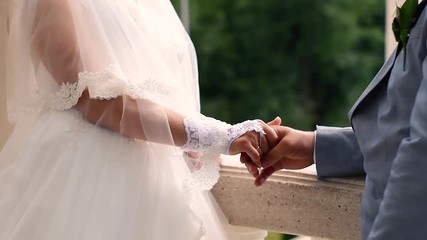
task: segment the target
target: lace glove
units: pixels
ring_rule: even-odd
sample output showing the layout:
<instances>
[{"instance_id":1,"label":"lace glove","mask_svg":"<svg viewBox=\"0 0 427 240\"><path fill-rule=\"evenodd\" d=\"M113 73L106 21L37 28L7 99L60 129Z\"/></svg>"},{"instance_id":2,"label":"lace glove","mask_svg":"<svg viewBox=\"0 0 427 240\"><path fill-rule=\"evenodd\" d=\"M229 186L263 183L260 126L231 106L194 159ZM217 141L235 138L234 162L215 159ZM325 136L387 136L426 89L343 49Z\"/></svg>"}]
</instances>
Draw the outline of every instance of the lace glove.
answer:
<instances>
[{"instance_id":1,"label":"lace glove","mask_svg":"<svg viewBox=\"0 0 427 240\"><path fill-rule=\"evenodd\" d=\"M224 154L229 154L229 149L234 140L235 140L247 132L251 131L255 131L263 135L264 132L259 122L255 120L248 120L244 122L233 125L228 124L212 118L204 117L198 118L184 118L184 124L187 135L187 140L186 145L182 146L182 150L187 151L192 151L201 152L206 154L206 152Z\"/></svg>"},{"instance_id":2,"label":"lace glove","mask_svg":"<svg viewBox=\"0 0 427 240\"><path fill-rule=\"evenodd\" d=\"M196 190L210 190L214 184L219 180L219 164L220 154L229 154L229 149L234 140L235 140L247 132L251 131L255 131L261 134L265 134L259 122L254 120L249 120L238 124L232 125L228 124L212 118L204 117L190 118L185 118L183 122L187 133L187 143L180 148L185 151L192 151L204 153L199 160L197 171L193 171L191 178L186 180L184 184L184 189L189 191Z\"/></svg>"}]
</instances>

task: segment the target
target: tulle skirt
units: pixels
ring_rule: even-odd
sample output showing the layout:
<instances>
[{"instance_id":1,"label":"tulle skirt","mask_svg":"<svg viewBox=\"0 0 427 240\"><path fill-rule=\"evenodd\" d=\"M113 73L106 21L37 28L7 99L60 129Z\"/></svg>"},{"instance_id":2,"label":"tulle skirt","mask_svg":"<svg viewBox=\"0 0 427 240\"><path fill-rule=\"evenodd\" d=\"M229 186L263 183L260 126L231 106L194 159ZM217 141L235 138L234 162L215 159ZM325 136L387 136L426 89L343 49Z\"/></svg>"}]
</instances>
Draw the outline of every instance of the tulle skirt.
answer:
<instances>
[{"instance_id":1,"label":"tulle skirt","mask_svg":"<svg viewBox=\"0 0 427 240\"><path fill-rule=\"evenodd\" d=\"M43 112L35 116L29 116L16 124L15 130L4 147L0 155L0 239L27 240L57 240L61 239L80 240L131 240L136 239L165 240L174 239L193 240L202 239L211 240L234 239L263 239L265 232L244 233L242 237L228 224L209 192L185 192L182 187L185 180L191 175L179 149L175 147L129 139L86 122L76 110Z\"/></svg>"}]
</instances>

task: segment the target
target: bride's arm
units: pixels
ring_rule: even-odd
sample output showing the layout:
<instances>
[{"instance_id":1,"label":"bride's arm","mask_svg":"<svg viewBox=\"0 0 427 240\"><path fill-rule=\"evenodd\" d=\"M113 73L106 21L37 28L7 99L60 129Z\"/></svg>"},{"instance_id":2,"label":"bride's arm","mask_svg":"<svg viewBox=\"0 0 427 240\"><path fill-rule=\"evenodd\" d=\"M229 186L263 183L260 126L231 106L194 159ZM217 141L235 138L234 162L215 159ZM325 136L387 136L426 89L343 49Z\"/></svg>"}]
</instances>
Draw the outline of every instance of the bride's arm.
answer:
<instances>
[{"instance_id":1,"label":"bride's arm","mask_svg":"<svg viewBox=\"0 0 427 240\"><path fill-rule=\"evenodd\" d=\"M73 22L73 18L68 1L48 0L38 0L33 26L31 39L32 46L34 50L56 82L60 85L66 82L74 83L78 81L78 73L82 72L82 68L75 26ZM184 145L187 139L185 130L183 124L183 116L176 112L164 108L148 100L135 100L128 96L120 96L116 98L108 100L103 100L90 98L88 89L83 92L77 103L76 108L92 123L119 133L127 137L147 140L138 107L138 105L144 105L146 112L145 116L149 118L144 120L151 122L161 121L165 116L169 124L174 143L178 146ZM161 139L150 139L152 141L163 143Z\"/></svg>"},{"instance_id":2,"label":"bride's arm","mask_svg":"<svg viewBox=\"0 0 427 240\"><path fill-rule=\"evenodd\" d=\"M120 96L107 100L94 99L89 96L89 91L85 88L75 107L92 123L101 127L114 131L131 138L136 138L161 143L182 146L189 142L183 115L149 100L134 99L128 96ZM83 71L82 62L80 55L81 47L78 42L69 2L65 0L38 0L37 8L34 20L32 36L32 48L55 80L59 85L78 82L78 74ZM235 154L241 151L245 151L254 159L259 160L259 154L256 148L259 135L253 132L244 135L232 149L231 154ZM274 140L275 132L263 123L264 131L268 131L270 142ZM266 151L268 145L266 141L262 149ZM157 130L156 126L161 126L161 130ZM150 131L149 135L146 130Z\"/></svg>"},{"instance_id":3,"label":"bride's arm","mask_svg":"<svg viewBox=\"0 0 427 240\"><path fill-rule=\"evenodd\" d=\"M85 90L77 103L76 108L92 123L119 133L127 137L147 140L144 130L143 122L162 122L166 116L168 122L175 146L183 146L187 140L187 135L183 123L184 116L176 112L163 107L149 100L139 100L137 101L128 96L120 96L116 98L108 100L91 99L87 90ZM159 139L154 139L150 137L150 141L167 144L167 142L163 142L161 136L159 135ZM144 121L141 120L140 111L141 104L143 104L144 110Z\"/></svg>"}]
</instances>

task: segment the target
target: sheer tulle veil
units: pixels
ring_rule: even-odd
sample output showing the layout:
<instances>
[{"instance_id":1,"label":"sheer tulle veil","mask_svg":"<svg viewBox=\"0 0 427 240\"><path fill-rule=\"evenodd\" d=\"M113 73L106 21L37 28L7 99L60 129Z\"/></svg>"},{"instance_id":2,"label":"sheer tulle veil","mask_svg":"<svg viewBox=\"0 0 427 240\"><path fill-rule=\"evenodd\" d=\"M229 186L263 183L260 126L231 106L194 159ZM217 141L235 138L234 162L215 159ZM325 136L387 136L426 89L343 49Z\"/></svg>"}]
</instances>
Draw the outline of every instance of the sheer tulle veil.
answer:
<instances>
[{"instance_id":1,"label":"sheer tulle veil","mask_svg":"<svg viewBox=\"0 0 427 240\"><path fill-rule=\"evenodd\" d=\"M83 78L92 73L109 72L115 71L116 77L121 78L121 85L103 86L111 89L108 96L89 91L94 98L110 98L129 90L125 87L140 87L147 82L152 88L143 88L143 93L133 97L149 98L158 102L158 96L169 94L163 100L172 98L171 93L176 94L178 102L184 102L185 107L190 106L197 111L199 106L196 56L191 42L180 22L169 1L163 0L126 0L119 2L112 0L78 0L72 1L62 0L58 1L38 0L9 0L10 18L8 75L9 103L13 106L20 103L42 104L40 96L44 92L50 92L60 84L75 83L79 81L78 73L83 74ZM69 67L68 71L57 72L60 63ZM20 107L9 107L10 112L16 112ZM56 35L51 33L52 29L63 30ZM84 85L95 85L90 81L85 81ZM56 53L56 59L46 58ZM61 56L53 51L61 49ZM48 46L41 45L46 41L50 41ZM66 39L60 39L64 34L68 34ZM61 48L68 44L66 51ZM169 101L175 105L177 101ZM35 103L34 99L40 100Z\"/></svg>"},{"instance_id":2,"label":"sheer tulle veil","mask_svg":"<svg viewBox=\"0 0 427 240\"><path fill-rule=\"evenodd\" d=\"M10 15L7 76L8 97L8 117L17 126L0 155L0 239L91 239L199 239L204 235L209 239L228 239L227 234L223 227L225 221L208 192L196 192L189 196L183 187L192 174L179 148L175 147L165 109L171 109L187 116L200 115L196 54L192 44L169 0L9 0ZM147 141L128 138L132 133L129 126L142 125ZM81 95L93 99L87 105L75 107ZM137 112L140 118L127 118L127 111ZM211 175L201 175L202 181L212 182ZM111 117L122 112L119 122Z\"/></svg>"}]
</instances>

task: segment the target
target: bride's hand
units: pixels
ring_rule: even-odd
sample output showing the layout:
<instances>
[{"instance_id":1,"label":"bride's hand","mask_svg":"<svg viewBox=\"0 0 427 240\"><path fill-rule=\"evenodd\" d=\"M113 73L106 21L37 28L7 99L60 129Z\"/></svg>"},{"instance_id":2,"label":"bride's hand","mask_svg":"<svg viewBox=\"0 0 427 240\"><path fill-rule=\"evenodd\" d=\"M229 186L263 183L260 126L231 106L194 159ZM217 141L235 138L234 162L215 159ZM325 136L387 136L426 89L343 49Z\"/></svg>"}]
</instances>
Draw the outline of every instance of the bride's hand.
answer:
<instances>
[{"instance_id":1,"label":"bride's hand","mask_svg":"<svg viewBox=\"0 0 427 240\"><path fill-rule=\"evenodd\" d=\"M246 133L240 137L235 140L231 145L229 151L230 154L236 154L241 153L240 160L247 168L250 173L256 178L259 174L258 168L262 167L261 166L261 157L269 151L271 147L275 146L277 144L278 138L277 134L269 124L276 125L280 125L281 121L280 118L277 118L271 122L267 124L260 120L258 121L263 129L265 134L259 133L252 131Z\"/></svg>"}]
</instances>

